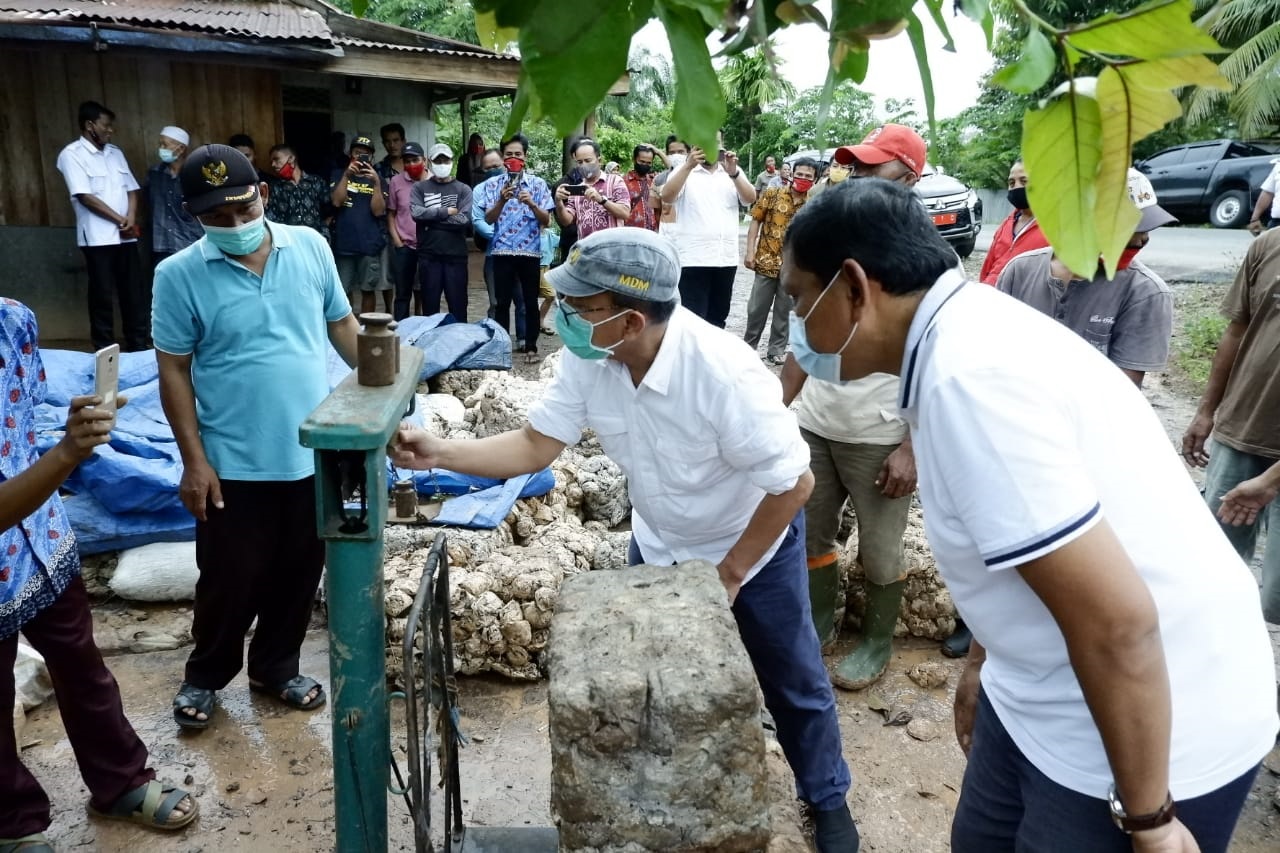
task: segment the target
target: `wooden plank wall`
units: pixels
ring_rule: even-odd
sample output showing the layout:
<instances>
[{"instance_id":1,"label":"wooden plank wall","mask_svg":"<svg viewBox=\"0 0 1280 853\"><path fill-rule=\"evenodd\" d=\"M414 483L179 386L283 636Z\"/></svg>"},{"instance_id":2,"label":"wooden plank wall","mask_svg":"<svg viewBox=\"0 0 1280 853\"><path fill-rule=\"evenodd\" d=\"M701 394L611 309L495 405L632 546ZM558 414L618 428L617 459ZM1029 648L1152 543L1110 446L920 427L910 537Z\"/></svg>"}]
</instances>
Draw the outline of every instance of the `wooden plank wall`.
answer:
<instances>
[{"instance_id":1,"label":"wooden plank wall","mask_svg":"<svg viewBox=\"0 0 1280 853\"><path fill-rule=\"evenodd\" d=\"M114 143L123 149L138 182L145 183L145 171L156 162L159 129L174 123L190 132L192 147L209 142L225 142L230 135L244 131L256 140L259 167L266 167L269 148L284 135L279 73L273 69L188 62L152 54L94 53L87 49L65 51L47 47L38 51L0 46L0 67L5 68L5 84L0 87L0 226L72 226L74 219L64 181L55 166L61 149L77 137L76 110L80 102L94 99L116 112Z\"/></svg>"}]
</instances>

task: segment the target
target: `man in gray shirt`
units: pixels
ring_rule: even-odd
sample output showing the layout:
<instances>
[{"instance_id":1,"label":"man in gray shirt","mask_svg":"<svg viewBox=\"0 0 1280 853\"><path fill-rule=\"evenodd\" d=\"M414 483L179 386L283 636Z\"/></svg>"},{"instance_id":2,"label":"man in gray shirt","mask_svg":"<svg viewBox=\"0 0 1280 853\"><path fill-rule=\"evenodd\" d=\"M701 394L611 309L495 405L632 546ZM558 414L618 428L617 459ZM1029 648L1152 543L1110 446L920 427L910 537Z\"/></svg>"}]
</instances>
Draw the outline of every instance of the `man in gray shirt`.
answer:
<instances>
[{"instance_id":1,"label":"man in gray shirt","mask_svg":"<svg viewBox=\"0 0 1280 853\"><path fill-rule=\"evenodd\" d=\"M1146 372L1163 370L1168 358L1172 327L1172 295L1164 280L1134 257L1148 243L1150 230L1177 220L1158 205L1155 193L1147 177L1133 169L1129 169L1129 195L1142 217L1120 260L1115 279L1108 281L1100 263L1092 279L1085 279L1067 269L1049 247L1029 252L1012 259L997 279L997 288L1063 323L1104 354L1140 388Z\"/></svg>"}]
</instances>

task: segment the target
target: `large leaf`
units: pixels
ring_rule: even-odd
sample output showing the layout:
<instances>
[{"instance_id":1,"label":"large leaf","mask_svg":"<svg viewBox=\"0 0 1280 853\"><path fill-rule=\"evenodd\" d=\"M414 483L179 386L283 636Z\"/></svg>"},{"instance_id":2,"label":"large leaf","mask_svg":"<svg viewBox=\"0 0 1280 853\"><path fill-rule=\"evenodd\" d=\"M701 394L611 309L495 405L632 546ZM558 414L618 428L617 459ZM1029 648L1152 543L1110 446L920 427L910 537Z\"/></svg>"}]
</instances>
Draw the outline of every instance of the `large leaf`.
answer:
<instances>
[{"instance_id":1,"label":"large leaf","mask_svg":"<svg viewBox=\"0 0 1280 853\"><path fill-rule=\"evenodd\" d=\"M942 49L952 53L956 52L954 42L943 14L944 0L924 0L926 6L933 21L945 39L945 43Z\"/></svg>"},{"instance_id":2,"label":"large leaf","mask_svg":"<svg viewBox=\"0 0 1280 853\"><path fill-rule=\"evenodd\" d=\"M498 25L496 15L493 11L482 12L475 11L475 28L481 45L495 51L504 51L508 45L519 40L519 31L514 28L506 28Z\"/></svg>"},{"instance_id":3,"label":"large leaf","mask_svg":"<svg viewBox=\"0 0 1280 853\"><path fill-rule=\"evenodd\" d=\"M536 13L541 13L543 5L549 8L556 4L556 0L472 0L472 5L477 15L483 14L492 15L496 26L500 28L520 28L537 17Z\"/></svg>"},{"instance_id":4,"label":"large leaf","mask_svg":"<svg viewBox=\"0 0 1280 853\"><path fill-rule=\"evenodd\" d=\"M1095 198L1094 185L1101 153L1101 119L1097 99L1077 89L1070 89L1051 98L1040 108L1028 111L1024 120L1022 144L1023 160L1029 178L1028 197L1041 228L1059 259L1075 273L1091 277L1096 268L1100 250L1093 218Z\"/></svg>"},{"instance_id":5,"label":"large leaf","mask_svg":"<svg viewBox=\"0 0 1280 853\"><path fill-rule=\"evenodd\" d=\"M1102 130L1099 168L1096 179L1093 219L1108 277L1114 277L1118 260L1140 219L1140 214L1127 194L1127 175L1133 143L1180 115L1180 106L1171 93L1139 87L1114 68L1106 68L1098 77L1096 92Z\"/></svg>"},{"instance_id":6,"label":"large leaf","mask_svg":"<svg viewBox=\"0 0 1280 853\"><path fill-rule=\"evenodd\" d=\"M987 49L990 50L992 45L994 32L994 16L991 9L989 0L960 0L959 5L964 14L972 20L979 23L984 32Z\"/></svg>"},{"instance_id":7,"label":"large leaf","mask_svg":"<svg viewBox=\"0 0 1280 853\"><path fill-rule=\"evenodd\" d=\"M906 29L914 0L832 0L832 15L829 28L832 35L843 38L883 39L892 37Z\"/></svg>"},{"instance_id":8,"label":"large leaf","mask_svg":"<svg viewBox=\"0 0 1280 853\"><path fill-rule=\"evenodd\" d=\"M697 13L685 7L670 5L664 0L657 0L656 9L668 34L676 67L676 99L673 117L677 135L693 144L710 151L716 151L716 133L723 123L726 110L723 94L706 45L707 26Z\"/></svg>"},{"instance_id":9,"label":"large leaf","mask_svg":"<svg viewBox=\"0 0 1280 853\"><path fill-rule=\"evenodd\" d=\"M924 33L923 25L918 16L911 12L908 18L907 33L915 55L922 85L924 101L931 135L936 134L935 98Z\"/></svg>"},{"instance_id":10,"label":"large leaf","mask_svg":"<svg viewBox=\"0 0 1280 853\"><path fill-rule=\"evenodd\" d=\"M1021 94L1031 94L1044 86L1052 75L1056 62L1056 56L1051 42L1038 28L1032 27L1029 31L1021 52L1021 56L1017 61L1002 68L990 78L992 83L1008 90Z\"/></svg>"},{"instance_id":11,"label":"large leaf","mask_svg":"<svg viewBox=\"0 0 1280 853\"><path fill-rule=\"evenodd\" d=\"M1069 42L1079 50L1115 56L1127 56L1148 60L1221 51L1218 42L1192 22L1193 0L1154 0L1126 13L1106 15L1079 27L1068 29Z\"/></svg>"},{"instance_id":12,"label":"large leaf","mask_svg":"<svg viewBox=\"0 0 1280 853\"><path fill-rule=\"evenodd\" d=\"M632 4L626 0L594 0L590 5L544 2L539 7L539 13L522 27L520 37L523 69L542 97L540 107L534 110L535 117L547 116L561 135L568 135L605 98L610 87L626 72L629 47L634 28ZM653 0L635 0L644 4Z\"/></svg>"},{"instance_id":13,"label":"large leaf","mask_svg":"<svg viewBox=\"0 0 1280 853\"><path fill-rule=\"evenodd\" d=\"M855 49L846 42L841 40L833 40L830 45L831 67L829 78L833 84L845 80L850 80L860 85L865 79L869 65L869 49Z\"/></svg>"}]
</instances>

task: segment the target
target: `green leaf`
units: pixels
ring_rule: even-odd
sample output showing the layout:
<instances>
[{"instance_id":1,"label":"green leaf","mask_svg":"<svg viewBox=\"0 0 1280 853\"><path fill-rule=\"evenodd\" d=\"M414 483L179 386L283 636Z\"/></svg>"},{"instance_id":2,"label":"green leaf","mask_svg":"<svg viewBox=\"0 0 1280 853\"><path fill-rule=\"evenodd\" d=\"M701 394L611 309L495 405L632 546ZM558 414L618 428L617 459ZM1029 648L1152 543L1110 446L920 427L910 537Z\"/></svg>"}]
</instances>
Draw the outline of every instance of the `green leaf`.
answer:
<instances>
[{"instance_id":1,"label":"green leaf","mask_svg":"<svg viewBox=\"0 0 1280 853\"><path fill-rule=\"evenodd\" d=\"M561 135L568 135L606 96L609 89L626 71L628 54L634 23L632 4L625 0L595 0L590 6L562 3L544 3L539 8L540 12L520 30L520 44L523 68L537 93L554 93L554 97L532 102L534 118L548 117Z\"/></svg>"},{"instance_id":2,"label":"green leaf","mask_svg":"<svg viewBox=\"0 0 1280 853\"><path fill-rule=\"evenodd\" d=\"M1193 0L1154 0L1126 13L1105 15L1079 27L1067 29L1069 43L1081 51L1150 60L1223 51L1216 40L1198 27L1192 20Z\"/></svg>"},{"instance_id":3,"label":"green leaf","mask_svg":"<svg viewBox=\"0 0 1280 853\"><path fill-rule=\"evenodd\" d=\"M797 0L783 0L776 6L776 15L780 22L785 25L809 22L814 23L824 30L828 29L827 19L821 11L808 2L797 2Z\"/></svg>"},{"instance_id":4,"label":"green leaf","mask_svg":"<svg viewBox=\"0 0 1280 853\"><path fill-rule=\"evenodd\" d=\"M935 98L922 21L912 12L908 18L907 33L915 55L923 89L923 95L931 136L936 133Z\"/></svg>"},{"instance_id":5,"label":"green leaf","mask_svg":"<svg viewBox=\"0 0 1280 853\"><path fill-rule=\"evenodd\" d=\"M501 27L497 24L496 14L492 11L485 12L475 11L475 28L481 45L495 51L503 51L512 43L518 41L519 35L518 29Z\"/></svg>"},{"instance_id":6,"label":"green leaf","mask_svg":"<svg viewBox=\"0 0 1280 853\"><path fill-rule=\"evenodd\" d=\"M1038 28L1032 27L1029 31L1023 46L1020 59L998 71L991 79L992 83L1010 91L1021 94L1030 94L1040 89L1052 76L1056 61L1056 56L1051 42Z\"/></svg>"},{"instance_id":7,"label":"green leaf","mask_svg":"<svg viewBox=\"0 0 1280 853\"><path fill-rule=\"evenodd\" d=\"M364 18L368 9L369 0L351 0L352 14L356 17Z\"/></svg>"},{"instance_id":8,"label":"green leaf","mask_svg":"<svg viewBox=\"0 0 1280 853\"><path fill-rule=\"evenodd\" d=\"M690 9L670 5L664 0L657 0L656 9L667 31L677 69L674 119L676 134L690 143L711 151L716 150L716 133L723 123L726 108L723 93L706 45L707 26L698 14Z\"/></svg>"},{"instance_id":9,"label":"green leaf","mask_svg":"<svg viewBox=\"0 0 1280 853\"><path fill-rule=\"evenodd\" d=\"M994 16L991 9L989 0L960 0L960 6L963 13L972 20L979 23L985 35L987 49L990 50L992 46L994 33Z\"/></svg>"},{"instance_id":10,"label":"green leaf","mask_svg":"<svg viewBox=\"0 0 1280 853\"><path fill-rule=\"evenodd\" d=\"M942 49L946 51L956 53L954 42L945 19L942 13L944 0L924 0L931 17L946 41Z\"/></svg>"},{"instance_id":11,"label":"green leaf","mask_svg":"<svg viewBox=\"0 0 1280 853\"><path fill-rule=\"evenodd\" d=\"M830 33L841 37L857 36L867 39L884 39L893 37L906 28L914 0L833 0Z\"/></svg>"},{"instance_id":12,"label":"green leaf","mask_svg":"<svg viewBox=\"0 0 1280 853\"><path fill-rule=\"evenodd\" d=\"M1097 100L1077 88L1050 99L1041 108L1029 110L1024 119L1022 146L1024 164L1029 178L1028 197L1041 228L1059 259L1073 272L1091 277L1096 268L1100 249L1093 218L1095 197L1094 186L1101 154L1101 119Z\"/></svg>"},{"instance_id":13,"label":"green leaf","mask_svg":"<svg viewBox=\"0 0 1280 853\"><path fill-rule=\"evenodd\" d=\"M526 70L522 70L503 136L508 139L521 130L526 117L534 107L538 100L533 85Z\"/></svg>"},{"instance_id":14,"label":"green leaf","mask_svg":"<svg viewBox=\"0 0 1280 853\"><path fill-rule=\"evenodd\" d=\"M1099 76L1096 90L1102 128L1100 163L1095 185L1094 222L1108 276L1114 277L1118 260L1140 219L1140 214L1127 194L1127 174L1133 143L1182 114L1179 103L1168 90L1153 90L1135 86L1116 68L1106 68Z\"/></svg>"},{"instance_id":15,"label":"green leaf","mask_svg":"<svg viewBox=\"0 0 1280 853\"><path fill-rule=\"evenodd\" d=\"M472 0L472 5L477 14L492 14L497 26L503 28L518 28L535 19L535 12L541 11L540 0L476 0ZM547 3L548 8L553 4Z\"/></svg>"},{"instance_id":16,"label":"green leaf","mask_svg":"<svg viewBox=\"0 0 1280 853\"><path fill-rule=\"evenodd\" d=\"M849 80L861 84L865 79L869 65L869 52L867 48L858 49L851 46L845 41L833 39L830 44L831 70L828 77L835 76L831 81L833 85L838 81Z\"/></svg>"},{"instance_id":17,"label":"green leaf","mask_svg":"<svg viewBox=\"0 0 1280 853\"><path fill-rule=\"evenodd\" d=\"M662 0L672 5L686 8L696 12L703 20L709 31L724 27L730 19L726 10L727 4L721 0ZM733 23L738 23L735 17Z\"/></svg>"}]
</instances>

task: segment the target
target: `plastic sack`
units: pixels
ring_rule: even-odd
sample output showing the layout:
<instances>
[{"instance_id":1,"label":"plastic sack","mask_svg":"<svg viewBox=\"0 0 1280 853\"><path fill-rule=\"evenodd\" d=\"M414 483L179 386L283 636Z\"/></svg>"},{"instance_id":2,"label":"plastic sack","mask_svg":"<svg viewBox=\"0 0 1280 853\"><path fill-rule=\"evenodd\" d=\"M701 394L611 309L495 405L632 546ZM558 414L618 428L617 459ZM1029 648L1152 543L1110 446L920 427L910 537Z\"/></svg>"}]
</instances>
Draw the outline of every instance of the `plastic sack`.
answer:
<instances>
[{"instance_id":1,"label":"plastic sack","mask_svg":"<svg viewBox=\"0 0 1280 853\"><path fill-rule=\"evenodd\" d=\"M111 590L126 600L156 602L191 601L195 596L195 588L199 573L196 562L196 551L194 542L177 542L173 543L155 543L128 549L121 553L117 567L109 582Z\"/></svg>"}]
</instances>

